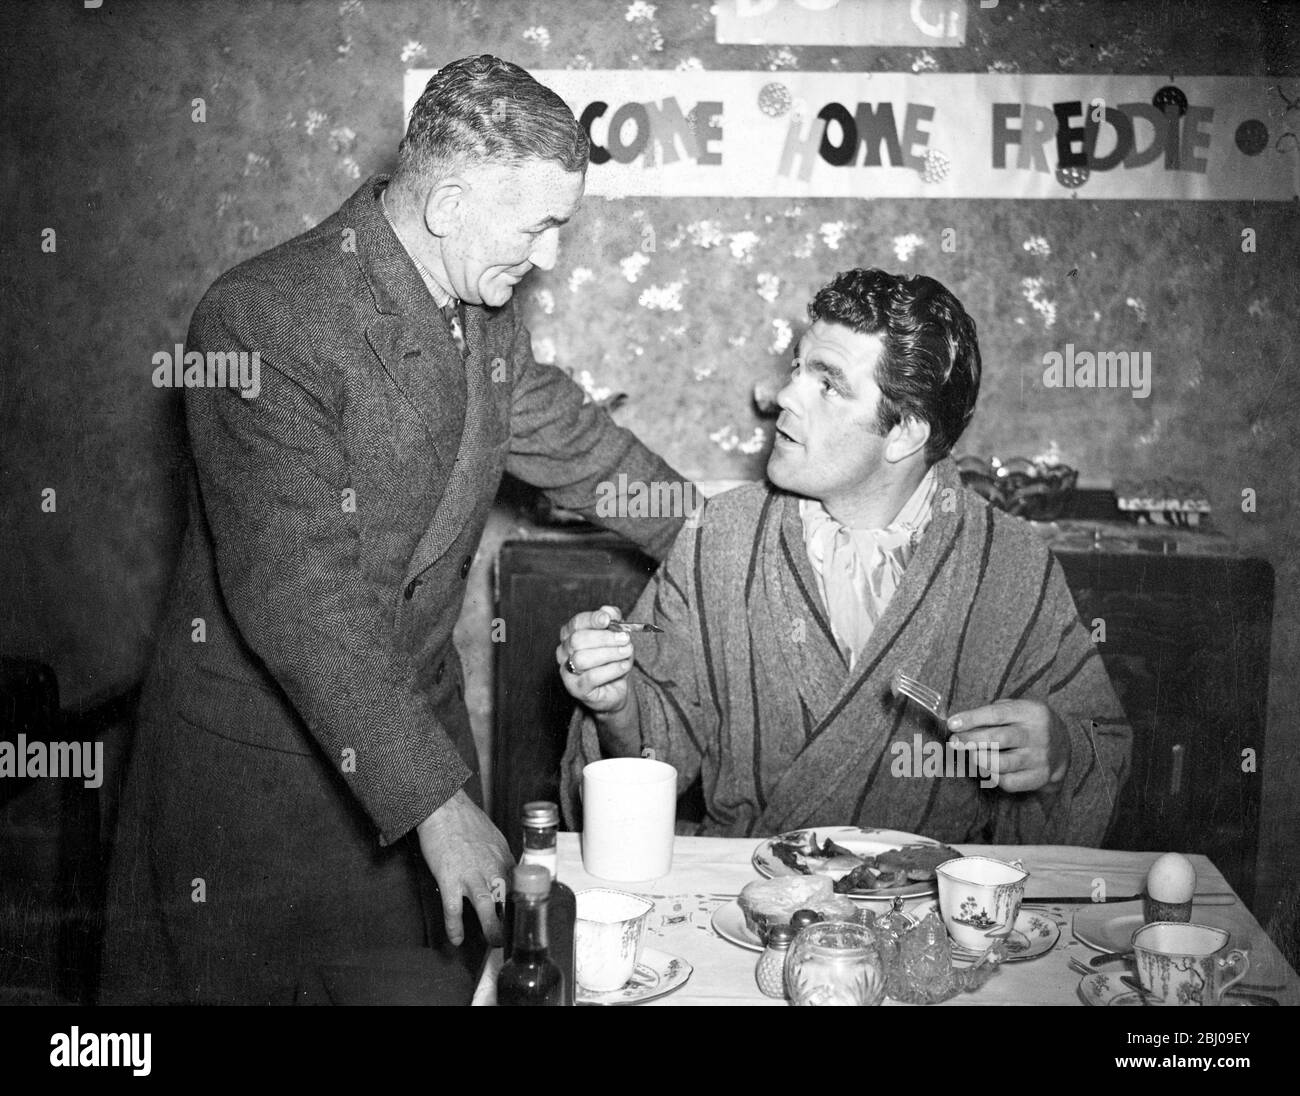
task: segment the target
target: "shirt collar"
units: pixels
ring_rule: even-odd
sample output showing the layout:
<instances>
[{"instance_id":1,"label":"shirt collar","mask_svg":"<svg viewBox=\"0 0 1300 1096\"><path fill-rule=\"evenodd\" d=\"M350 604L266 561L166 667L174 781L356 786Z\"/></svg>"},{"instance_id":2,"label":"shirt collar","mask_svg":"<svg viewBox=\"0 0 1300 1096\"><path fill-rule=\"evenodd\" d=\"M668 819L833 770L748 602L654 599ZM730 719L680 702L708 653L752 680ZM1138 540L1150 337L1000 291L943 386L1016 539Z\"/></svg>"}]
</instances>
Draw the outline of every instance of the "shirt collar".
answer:
<instances>
[{"instance_id":1,"label":"shirt collar","mask_svg":"<svg viewBox=\"0 0 1300 1096\"><path fill-rule=\"evenodd\" d=\"M457 303L456 299L439 284L419 257L408 248L398 232L386 204L386 188L380 192L381 207L385 217L406 254L410 257L438 308L444 309L449 305Z\"/></svg>"},{"instance_id":2,"label":"shirt collar","mask_svg":"<svg viewBox=\"0 0 1300 1096\"><path fill-rule=\"evenodd\" d=\"M849 529L851 534L881 537L886 534L909 534L913 545L918 541L929 523L932 513L933 500L938 486L936 467L932 465L892 521L884 529L872 530ZM820 500L809 498L800 499L799 510L804 526L806 537L810 537L815 528L829 522L837 528L841 526L825 509Z\"/></svg>"}]
</instances>

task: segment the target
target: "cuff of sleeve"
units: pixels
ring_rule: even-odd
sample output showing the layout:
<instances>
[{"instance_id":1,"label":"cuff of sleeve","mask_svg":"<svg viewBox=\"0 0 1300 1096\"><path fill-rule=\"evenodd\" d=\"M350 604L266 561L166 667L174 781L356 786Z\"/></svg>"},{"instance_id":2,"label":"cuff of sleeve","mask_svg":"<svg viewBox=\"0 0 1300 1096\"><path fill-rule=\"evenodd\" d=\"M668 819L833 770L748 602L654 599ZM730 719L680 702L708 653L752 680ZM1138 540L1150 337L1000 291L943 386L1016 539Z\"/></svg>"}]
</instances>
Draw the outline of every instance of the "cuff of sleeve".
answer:
<instances>
[{"instance_id":1,"label":"cuff of sleeve","mask_svg":"<svg viewBox=\"0 0 1300 1096\"><path fill-rule=\"evenodd\" d=\"M402 809L376 819L380 832L379 844L383 847L391 845L413 830L460 790L472 774L467 765L457 756L448 768L422 787L421 794L408 805L404 804Z\"/></svg>"},{"instance_id":2,"label":"cuff of sleeve","mask_svg":"<svg viewBox=\"0 0 1300 1096\"><path fill-rule=\"evenodd\" d=\"M1034 794L1033 799L1042 816L1045 838L1052 843L1073 844L1071 821L1074 804L1074 782L1094 756L1094 747L1087 734L1087 720L1058 714L1069 730L1071 750L1070 762L1060 782L1050 790L1044 789Z\"/></svg>"}]
</instances>

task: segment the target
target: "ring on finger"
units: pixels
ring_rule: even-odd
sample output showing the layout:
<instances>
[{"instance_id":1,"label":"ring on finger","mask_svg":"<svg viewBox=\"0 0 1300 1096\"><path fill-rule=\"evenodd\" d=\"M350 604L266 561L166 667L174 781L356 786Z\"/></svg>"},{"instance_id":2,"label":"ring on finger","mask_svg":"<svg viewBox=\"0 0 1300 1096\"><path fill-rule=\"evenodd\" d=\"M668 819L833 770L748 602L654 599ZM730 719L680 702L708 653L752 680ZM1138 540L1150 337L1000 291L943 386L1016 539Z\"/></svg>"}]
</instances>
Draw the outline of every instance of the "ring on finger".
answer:
<instances>
[{"instance_id":1,"label":"ring on finger","mask_svg":"<svg viewBox=\"0 0 1300 1096\"><path fill-rule=\"evenodd\" d=\"M571 674L576 676L579 672L574 665L571 656L565 661L565 669Z\"/></svg>"}]
</instances>

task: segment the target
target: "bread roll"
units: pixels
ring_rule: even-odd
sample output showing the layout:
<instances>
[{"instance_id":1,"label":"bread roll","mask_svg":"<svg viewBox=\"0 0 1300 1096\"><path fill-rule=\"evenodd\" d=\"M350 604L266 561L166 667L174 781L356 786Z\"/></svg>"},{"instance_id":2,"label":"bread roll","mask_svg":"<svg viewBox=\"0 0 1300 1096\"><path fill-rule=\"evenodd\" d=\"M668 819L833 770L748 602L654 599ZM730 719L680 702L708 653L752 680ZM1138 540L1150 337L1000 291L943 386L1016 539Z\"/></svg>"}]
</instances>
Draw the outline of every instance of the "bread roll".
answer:
<instances>
[{"instance_id":1,"label":"bread roll","mask_svg":"<svg viewBox=\"0 0 1300 1096\"><path fill-rule=\"evenodd\" d=\"M761 939L765 939L767 930L773 925L788 924L793 913L800 909L818 909L819 905L829 902L833 897L833 883L828 877L819 875L809 876L800 875L758 880L745 886L738 897L738 903L745 918L746 926Z\"/></svg>"},{"instance_id":2,"label":"bread roll","mask_svg":"<svg viewBox=\"0 0 1300 1096\"><path fill-rule=\"evenodd\" d=\"M858 905L844 895L832 894L829 898L821 900L811 908L821 916L824 920L857 921Z\"/></svg>"}]
</instances>

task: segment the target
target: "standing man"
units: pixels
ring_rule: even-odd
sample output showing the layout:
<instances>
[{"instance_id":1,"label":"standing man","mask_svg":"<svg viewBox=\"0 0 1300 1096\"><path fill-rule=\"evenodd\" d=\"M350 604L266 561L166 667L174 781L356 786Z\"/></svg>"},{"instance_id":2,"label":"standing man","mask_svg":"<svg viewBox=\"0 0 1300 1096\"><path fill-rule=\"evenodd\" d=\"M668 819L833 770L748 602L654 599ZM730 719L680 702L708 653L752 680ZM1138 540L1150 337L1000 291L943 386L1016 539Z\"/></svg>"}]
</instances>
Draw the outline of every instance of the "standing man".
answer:
<instances>
[{"instance_id":1,"label":"standing man","mask_svg":"<svg viewBox=\"0 0 1300 1096\"><path fill-rule=\"evenodd\" d=\"M435 74L414 108L393 177L374 176L318 227L224 274L207 292L191 321L188 351L258 355L261 389L186 388L184 404L193 459L187 530L141 707L112 872L103 1001L270 1002L291 1000L303 971L349 951L467 939L462 906L469 902L488 942L500 941L494 903L512 862L505 841L482 810L476 757L452 635L476 546L504 470L545 490L557 503L594 517L599 484L625 473L631 481L678 482L675 472L590 402L561 371L536 363L513 300L514 287L534 268L555 265L559 229L575 214L583 192L589 142L562 100L515 65L486 56L455 61ZM601 519L662 559L681 521ZM421 903L420 888L432 875L441 901Z\"/></svg>"}]
</instances>

